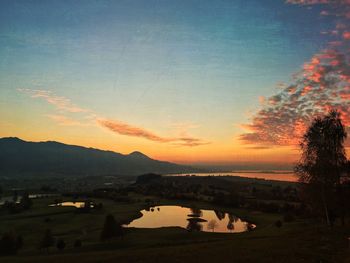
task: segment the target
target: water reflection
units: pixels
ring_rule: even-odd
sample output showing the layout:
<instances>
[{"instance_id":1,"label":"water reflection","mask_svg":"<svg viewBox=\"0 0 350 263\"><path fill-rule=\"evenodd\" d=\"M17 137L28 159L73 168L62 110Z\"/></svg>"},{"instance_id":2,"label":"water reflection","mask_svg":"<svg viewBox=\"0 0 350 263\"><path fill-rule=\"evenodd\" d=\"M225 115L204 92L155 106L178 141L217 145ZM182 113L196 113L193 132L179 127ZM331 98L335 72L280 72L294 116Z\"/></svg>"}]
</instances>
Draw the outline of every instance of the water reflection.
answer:
<instances>
[{"instance_id":1,"label":"water reflection","mask_svg":"<svg viewBox=\"0 0 350 263\"><path fill-rule=\"evenodd\" d=\"M87 206L88 207L89 205L91 209L92 208L94 207L93 203L87 201L83 202L71 202L67 201L69 202L63 202L55 204L51 204L50 206L66 206L64 207L68 206L72 206L78 208L83 208Z\"/></svg>"},{"instance_id":2,"label":"water reflection","mask_svg":"<svg viewBox=\"0 0 350 263\"><path fill-rule=\"evenodd\" d=\"M190 208L191 214L187 215L190 217L201 217L202 215L202 211L200 209L193 207Z\"/></svg>"},{"instance_id":3,"label":"water reflection","mask_svg":"<svg viewBox=\"0 0 350 263\"><path fill-rule=\"evenodd\" d=\"M146 209L141 211L142 217L136 219L130 223L127 227L146 228L174 227L181 227L186 229L190 232L197 231L224 233L237 233L249 231L255 228L255 225L244 221L234 215L218 210L205 210L192 207L192 208L177 206L159 206Z\"/></svg>"},{"instance_id":4,"label":"water reflection","mask_svg":"<svg viewBox=\"0 0 350 263\"><path fill-rule=\"evenodd\" d=\"M203 226L202 225L198 219L196 218L189 218L188 220L187 218L188 224L186 227L186 228L189 232L196 231L202 231Z\"/></svg>"}]
</instances>

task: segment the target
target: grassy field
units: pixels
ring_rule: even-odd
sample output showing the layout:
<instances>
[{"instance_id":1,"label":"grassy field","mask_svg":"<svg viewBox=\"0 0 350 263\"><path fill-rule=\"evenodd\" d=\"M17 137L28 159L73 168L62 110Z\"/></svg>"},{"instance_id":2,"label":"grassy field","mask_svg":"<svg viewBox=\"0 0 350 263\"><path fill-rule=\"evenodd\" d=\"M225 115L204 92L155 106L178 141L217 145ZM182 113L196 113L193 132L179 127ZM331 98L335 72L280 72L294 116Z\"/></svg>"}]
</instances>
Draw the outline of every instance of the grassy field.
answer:
<instances>
[{"instance_id":1,"label":"grassy field","mask_svg":"<svg viewBox=\"0 0 350 263\"><path fill-rule=\"evenodd\" d=\"M139 210L145 207L143 199L135 203L118 203L108 200L94 200L104 204L103 211L96 211L86 214L76 213L75 208L67 207L47 207L53 200L47 198L35 200L32 209L19 214L0 216L0 233L10 230L22 235L24 240L24 248L15 256L0 258L1 262L100 262L211 262L219 260L230 262L346 262L350 261L347 237L350 229L337 227L332 229L303 220L283 224L282 228L277 228L274 224L276 220L280 219L280 215L268 214L251 211L224 208L240 217L255 223L257 227L255 231L238 234L226 234L195 232L190 233L180 228L140 229L128 229L124 239L117 239L106 242L100 242L99 237L106 214L111 213L118 221L127 222L139 216ZM55 248L51 248L48 254L38 249L39 242L44 232L48 227L52 230L55 238L62 238L66 241L67 245L64 251L60 252ZM194 205L203 209L215 208L210 204L206 203L160 200L160 204L169 205L173 204L189 206ZM73 248L73 243L78 238L82 240L83 245L80 249Z\"/></svg>"}]
</instances>

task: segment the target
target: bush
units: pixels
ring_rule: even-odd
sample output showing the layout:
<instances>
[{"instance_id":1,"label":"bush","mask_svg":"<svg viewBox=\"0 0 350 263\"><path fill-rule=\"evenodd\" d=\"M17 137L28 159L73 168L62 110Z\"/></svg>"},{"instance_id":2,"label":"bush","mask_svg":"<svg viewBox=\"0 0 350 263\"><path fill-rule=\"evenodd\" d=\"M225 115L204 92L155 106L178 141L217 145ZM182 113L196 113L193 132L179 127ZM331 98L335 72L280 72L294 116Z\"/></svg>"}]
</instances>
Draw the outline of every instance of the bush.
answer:
<instances>
[{"instance_id":1,"label":"bush","mask_svg":"<svg viewBox=\"0 0 350 263\"><path fill-rule=\"evenodd\" d=\"M123 229L121 225L116 222L113 215L109 214L108 216L107 214L105 221L104 226L101 233L101 240L104 240L109 239L115 237L122 237L123 235Z\"/></svg>"},{"instance_id":2,"label":"bush","mask_svg":"<svg viewBox=\"0 0 350 263\"><path fill-rule=\"evenodd\" d=\"M281 220L277 220L275 223L275 226L279 228L282 227L282 221Z\"/></svg>"},{"instance_id":3,"label":"bush","mask_svg":"<svg viewBox=\"0 0 350 263\"><path fill-rule=\"evenodd\" d=\"M295 216L293 214L289 213L288 213L284 215L283 220L285 222L291 222L295 221Z\"/></svg>"},{"instance_id":4,"label":"bush","mask_svg":"<svg viewBox=\"0 0 350 263\"><path fill-rule=\"evenodd\" d=\"M49 250L49 247L54 246L55 242L54 244L54 238L50 229L47 229L45 232L45 233L40 243L40 248Z\"/></svg>"},{"instance_id":5,"label":"bush","mask_svg":"<svg viewBox=\"0 0 350 263\"><path fill-rule=\"evenodd\" d=\"M0 240L0 255L12 255L16 254L19 249L23 246L23 240L21 236L16 237L13 233L9 232L3 234Z\"/></svg>"},{"instance_id":6,"label":"bush","mask_svg":"<svg viewBox=\"0 0 350 263\"><path fill-rule=\"evenodd\" d=\"M79 239L77 239L74 243L74 248L80 248L82 245L82 241Z\"/></svg>"},{"instance_id":7,"label":"bush","mask_svg":"<svg viewBox=\"0 0 350 263\"><path fill-rule=\"evenodd\" d=\"M66 243L63 241L65 240L59 239L56 244L57 249L61 251L66 247Z\"/></svg>"}]
</instances>

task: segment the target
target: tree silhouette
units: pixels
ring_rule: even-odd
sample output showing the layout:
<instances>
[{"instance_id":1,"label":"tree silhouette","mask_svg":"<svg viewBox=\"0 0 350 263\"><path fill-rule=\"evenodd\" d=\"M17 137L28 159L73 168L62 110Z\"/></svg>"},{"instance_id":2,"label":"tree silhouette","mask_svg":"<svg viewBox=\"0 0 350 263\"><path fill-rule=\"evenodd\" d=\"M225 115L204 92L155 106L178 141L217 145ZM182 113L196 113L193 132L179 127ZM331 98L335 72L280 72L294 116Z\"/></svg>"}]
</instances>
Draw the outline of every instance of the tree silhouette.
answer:
<instances>
[{"instance_id":1,"label":"tree silhouette","mask_svg":"<svg viewBox=\"0 0 350 263\"><path fill-rule=\"evenodd\" d=\"M66 247L66 244L63 239L59 239L56 244L57 249L61 251Z\"/></svg>"},{"instance_id":2,"label":"tree silhouette","mask_svg":"<svg viewBox=\"0 0 350 263\"><path fill-rule=\"evenodd\" d=\"M113 215L109 214L108 216L107 214L105 221L101 234L101 240L104 240L109 239L115 237L122 237L123 235L123 229L120 224L116 224L118 223L116 222Z\"/></svg>"},{"instance_id":3,"label":"tree silhouette","mask_svg":"<svg viewBox=\"0 0 350 263\"><path fill-rule=\"evenodd\" d=\"M202 215L203 214L201 210L195 207L192 207L190 208L191 214L188 216L193 217L201 217Z\"/></svg>"},{"instance_id":4,"label":"tree silhouette","mask_svg":"<svg viewBox=\"0 0 350 263\"><path fill-rule=\"evenodd\" d=\"M20 235L18 235L16 239L16 244L17 250L20 250L23 246L24 242L23 241L23 237Z\"/></svg>"},{"instance_id":5,"label":"tree silhouette","mask_svg":"<svg viewBox=\"0 0 350 263\"><path fill-rule=\"evenodd\" d=\"M16 254L18 249L18 244L15 236L12 232L8 232L3 234L0 240L0 255L11 255Z\"/></svg>"},{"instance_id":6,"label":"tree silhouette","mask_svg":"<svg viewBox=\"0 0 350 263\"><path fill-rule=\"evenodd\" d=\"M227 214L221 211L215 210L214 211L217 217L220 221L225 218L226 215Z\"/></svg>"},{"instance_id":7,"label":"tree silhouette","mask_svg":"<svg viewBox=\"0 0 350 263\"><path fill-rule=\"evenodd\" d=\"M74 243L74 248L80 248L82 245L82 241L79 239L77 239Z\"/></svg>"},{"instance_id":8,"label":"tree silhouette","mask_svg":"<svg viewBox=\"0 0 350 263\"><path fill-rule=\"evenodd\" d=\"M227 229L231 232L233 231L235 227L234 224L237 220L237 217L233 216L235 215L229 214L228 213L228 218L229 220L227 225Z\"/></svg>"},{"instance_id":9,"label":"tree silhouette","mask_svg":"<svg viewBox=\"0 0 350 263\"><path fill-rule=\"evenodd\" d=\"M196 220L188 220L188 226L187 224L186 228L188 232L198 231L202 231L202 225Z\"/></svg>"},{"instance_id":10,"label":"tree silhouette","mask_svg":"<svg viewBox=\"0 0 350 263\"><path fill-rule=\"evenodd\" d=\"M13 198L12 199L14 203L16 203L18 199L18 192L15 190L13 194Z\"/></svg>"},{"instance_id":11,"label":"tree silhouette","mask_svg":"<svg viewBox=\"0 0 350 263\"><path fill-rule=\"evenodd\" d=\"M275 226L279 228L281 228L283 224L281 220L277 220L275 223Z\"/></svg>"},{"instance_id":12,"label":"tree silhouette","mask_svg":"<svg viewBox=\"0 0 350 263\"><path fill-rule=\"evenodd\" d=\"M301 158L295 169L296 173L299 177L299 181L303 183L304 194L306 201L310 203L314 209L323 210L327 224L330 225L332 220L331 215L334 213L329 210L334 209L335 199L336 197L340 198L339 203L342 203L342 215L344 214L341 184L342 180L341 175L347 161L345 152L344 143L347 136L344 126L342 123L340 113L337 111L332 110L323 118L315 118L311 125L304 135L300 144L302 152Z\"/></svg>"},{"instance_id":13,"label":"tree silhouette","mask_svg":"<svg viewBox=\"0 0 350 263\"><path fill-rule=\"evenodd\" d=\"M216 220L213 219L209 221L207 227L210 231L211 229L213 233L215 229L218 225L216 221Z\"/></svg>"},{"instance_id":14,"label":"tree silhouette","mask_svg":"<svg viewBox=\"0 0 350 263\"><path fill-rule=\"evenodd\" d=\"M20 201L20 205L23 207L21 208L28 209L32 206L32 201L29 197L29 196L28 192L24 192L26 193L23 193L23 195Z\"/></svg>"},{"instance_id":15,"label":"tree silhouette","mask_svg":"<svg viewBox=\"0 0 350 263\"><path fill-rule=\"evenodd\" d=\"M50 229L47 229L45 232L43 237L40 243L40 248L48 250L46 251L48 252L50 247L53 246L54 246L55 242L54 238Z\"/></svg>"}]
</instances>

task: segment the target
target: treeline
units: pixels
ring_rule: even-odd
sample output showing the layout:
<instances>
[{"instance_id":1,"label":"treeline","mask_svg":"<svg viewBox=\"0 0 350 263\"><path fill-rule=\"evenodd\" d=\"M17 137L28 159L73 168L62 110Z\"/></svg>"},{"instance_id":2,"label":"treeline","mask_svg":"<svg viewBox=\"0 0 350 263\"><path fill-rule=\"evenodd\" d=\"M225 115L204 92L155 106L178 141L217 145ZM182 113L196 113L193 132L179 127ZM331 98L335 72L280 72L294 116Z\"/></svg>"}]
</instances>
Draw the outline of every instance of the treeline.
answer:
<instances>
[{"instance_id":1,"label":"treeline","mask_svg":"<svg viewBox=\"0 0 350 263\"><path fill-rule=\"evenodd\" d=\"M284 187L279 185L265 185L261 186L250 183L241 183L231 182L221 178L210 177L206 178L202 177L182 177L178 178L172 177L163 177L159 175L147 174L139 177L131 190L144 195L157 196L163 198L181 200L203 201L210 202L218 206L226 206L234 208L243 208L260 211L268 213L280 213L289 220L306 212L304 204L300 202L299 194L297 188L287 184Z\"/></svg>"},{"instance_id":2,"label":"treeline","mask_svg":"<svg viewBox=\"0 0 350 263\"><path fill-rule=\"evenodd\" d=\"M29 197L29 196L28 192L24 192L21 198L19 198L17 192L15 192L12 201L5 201L3 205L0 207L0 211L7 211L7 212L12 214L19 213L26 210L30 209L32 205L32 201Z\"/></svg>"}]
</instances>

